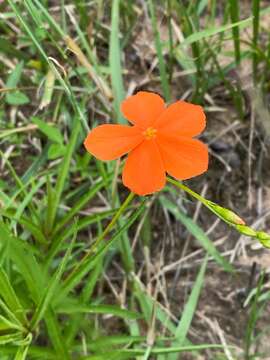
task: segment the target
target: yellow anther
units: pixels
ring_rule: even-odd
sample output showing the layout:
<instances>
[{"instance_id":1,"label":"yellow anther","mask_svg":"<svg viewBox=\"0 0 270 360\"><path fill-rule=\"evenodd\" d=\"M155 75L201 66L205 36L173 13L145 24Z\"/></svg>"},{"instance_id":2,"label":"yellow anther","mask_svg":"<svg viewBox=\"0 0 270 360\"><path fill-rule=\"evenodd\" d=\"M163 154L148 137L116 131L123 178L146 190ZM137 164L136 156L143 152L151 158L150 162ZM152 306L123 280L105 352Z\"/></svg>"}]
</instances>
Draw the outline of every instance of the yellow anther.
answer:
<instances>
[{"instance_id":1,"label":"yellow anther","mask_svg":"<svg viewBox=\"0 0 270 360\"><path fill-rule=\"evenodd\" d=\"M149 140L155 138L157 133L157 130L151 127L147 128L143 133L143 134L147 140Z\"/></svg>"}]
</instances>

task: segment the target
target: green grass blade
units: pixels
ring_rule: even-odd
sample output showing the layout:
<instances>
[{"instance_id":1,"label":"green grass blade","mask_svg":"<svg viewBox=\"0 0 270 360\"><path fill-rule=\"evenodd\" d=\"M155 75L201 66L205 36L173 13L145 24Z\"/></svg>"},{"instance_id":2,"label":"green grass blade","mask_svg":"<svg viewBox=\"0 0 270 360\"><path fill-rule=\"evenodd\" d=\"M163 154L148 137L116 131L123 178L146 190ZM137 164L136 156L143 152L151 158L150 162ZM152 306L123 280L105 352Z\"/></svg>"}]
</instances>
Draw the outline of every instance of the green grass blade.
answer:
<instances>
[{"instance_id":1,"label":"green grass blade","mask_svg":"<svg viewBox=\"0 0 270 360\"><path fill-rule=\"evenodd\" d=\"M24 280L27 286L28 290L27 297L30 294L34 302L37 303L39 302L42 291L44 288L45 279L45 275L42 271L33 254L30 247L26 243L11 235L7 226L0 220L0 239L1 243L7 245L9 249L8 254L9 258L13 261Z\"/></svg>"},{"instance_id":2,"label":"green grass blade","mask_svg":"<svg viewBox=\"0 0 270 360\"><path fill-rule=\"evenodd\" d=\"M30 324L30 328L34 330L42 318L48 307L52 298L53 297L62 275L65 270L68 261L77 235L77 225L75 221L75 223L74 234L71 242L67 250L65 255L62 260L60 265L56 271L52 278L49 282L47 287L44 293L43 297L37 307L34 315L32 319Z\"/></svg>"},{"instance_id":3,"label":"green grass blade","mask_svg":"<svg viewBox=\"0 0 270 360\"><path fill-rule=\"evenodd\" d=\"M47 230L49 234L52 230L54 225L57 209L59 205L61 197L67 177L69 170L71 160L77 141L78 136L80 132L81 127L79 119L77 117L74 119L74 123L71 135L67 146L66 153L64 157L61 165L58 172L58 175L55 187L55 196L52 208L51 207L50 217L47 222L48 229Z\"/></svg>"},{"instance_id":4,"label":"green grass blade","mask_svg":"<svg viewBox=\"0 0 270 360\"><path fill-rule=\"evenodd\" d=\"M16 332L12 334L2 335L0 337L0 346L2 346L11 343L15 343L21 341L22 341L23 337L21 332Z\"/></svg>"},{"instance_id":5,"label":"green grass blade","mask_svg":"<svg viewBox=\"0 0 270 360\"><path fill-rule=\"evenodd\" d=\"M23 346L19 348L14 359L15 360L26 360L26 357L29 349L29 345L25 346Z\"/></svg>"},{"instance_id":6,"label":"green grass blade","mask_svg":"<svg viewBox=\"0 0 270 360\"><path fill-rule=\"evenodd\" d=\"M253 70L253 79L255 84L257 80L258 56L257 52L258 40L259 29L260 11L260 0L252 0L252 12L254 17L253 18L253 32L252 45L253 49L252 58L253 64L252 62Z\"/></svg>"},{"instance_id":7,"label":"green grass blade","mask_svg":"<svg viewBox=\"0 0 270 360\"><path fill-rule=\"evenodd\" d=\"M164 96L167 102L169 102L171 97L170 94L169 82L168 81L165 63L162 49L162 45L160 37L160 33L158 28L156 14L153 0L148 0L148 4L152 23L152 27L154 32L155 41L155 45L158 59L159 69L161 79L161 83Z\"/></svg>"},{"instance_id":8,"label":"green grass blade","mask_svg":"<svg viewBox=\"0 0 270 360\"><path fill-rule=\"evenodd\" d=\"M43 148L41 154L35 158L35 159L28 169L25 172L22 176L21 179L22 183L25 184L36 174L39 169L40 168L46 163L48 152L49 146L50 148L50 143L48 142Z\"/></svg>"},{"instance_id":9,"label":"green grass blade","mask_svg":"<svg viewBox=\"0 0 270 360\"><path fill-rule=\"evenodd\" d=\"M66 346L65 341L62 335L60 327L58 323L52 310L48 309L45 316L46 328L47 326L48 334L49 336L54 348L58 355L57 359L58 358L62 360L69 360L70 358L68 350Z\"/></svg>"},{"instance_id":10,"label":"green grass blade","mask_svg":"<svg viewBox=\"0 0 270 360\"><path fill-rule=\"evenodd\" d=\"M84 195L75 203L67 214L62 218L60 222L58 222L55 228L55 233L57 232L67 223L88 203L97 193L99 191L111 180L110 176L109 178L105 180L99 181L89 189L89 191Z\"/></svg>"},{"instance_id":11,"label":"green grass blade","mask_svg":"<svg viewBox=\"0 0 270 360\"><path fill-rule=\"evenodd\" d=\"M56 310L58 313L67 314L81 313L96 314L104 314L111 315L119 317L126 319L132 319L132 320L141 318L142 317L139 313L132 311L120 308L120 307L112 305L105 305L101 304L97 305L86 305L77 303L71 304L66 304L66 306L63 302L63 304L59 305Z\"/></svg>"},{"instance_id":12,"label":"green grass blade","mask_svg":"<svg viewBox=\"0 0 270 360\"><path fill-rule=\"evenodd\" d=\"M234 44L235 58L236 64L239 65L240 63L241 58L240 41L239 27L238 26L234 26L233 28L232 26L232 31ZM232 23L238 23L240 18L239 15L239 1L237 0L229 0L229 10Z\"/></svg>"},{"instance_id":13,"label":"green grass blade","mask_svg":"<svg viewBox=\"0 0 270 360\"><path fill-rule=\"evenodd\" d=\"M3 299L16 318L23 324L27 324L27 321L24 310L12 286L11 285L7 275L4 270L0 266L0 294Z\"/></svg>"},{"instance_id":14,"label":"green grass blade","mask_svg":"<svg viewBox=\"0 0 270 360\"><path fill-rule=\"evenodd\" d=\"M6 315L8 318L16 327L21 329L22 328L21 323L18 319L13 313L5 302L0 299L0 308L2 309L2 313L6 314ZM1 317L2 319L2 316Z\"/></svg>"},{"instance_id":15,"label":"green grass blade","mask_svg":"<svg viewBox=\"0 0 270 360\"><path fill-rule=\"evenodd\" d=\"M29 358L38 360L42 359L47 360L56 360L57 356L55 352L49 347L44 347L32 345L28 350ZM15 355L18 347L8 345L4 345L6 346L1 348L1 355L6 356Z\"/></svg>"},{"instance_id":16,"label":"green grass blade","mask_svg":"<svg viewBox=\"0 0 270 360\"><path fill-rule=\"evenodd\" d=\"M248 360L252 357L250 353L251 348L252 344L252 339L256 324L260 313L259 306L258 301L259 303L259 298L262 292L262 288L264 279L264 273L261 273L259 279L254 300L253 300L246 328L245 337L245 359Z\"/></svg>"},{"instance_id":17,"label":"green grass blade","mask_svg":"<svg viewBox=\"0 0 270 360\"><path fill-rule=\"evenodd\" d=\"M177 206L164 197L160 197L161 204L173 214L177 220L179 220L187 229L197 240L210 256L212 256L217 263L222 266L224 270L230 272L234 271L233 266L221 255L212 242L207 236L204 232L197 224L193 222L193 220L182 213Z\"/></svg>"},{"instance_id":18,"label":"green grass blade","mask_svg":"<svg viewBox=\"0 0 270 360\"><path fill-rule=\"evenodd\" d=\"M252 22L253 16L248 18L240 21L236 21L230 24L222 25L219 27L213 27L200 31L197 32L188 36L188 37L178 46L183 47L187 45L190 45L195 42L205 39L205 40L208 38L220 33L222 33L231 29L234 30L234 29L238 29L243 27L250 26L248 25Z\"/></svg>"},{"instance_id":19,"label":"green grass blade","mask_svg":"<svg viewBox=\"0 0 270 360\"><path fill-rule=\"evenodd\" d=\"M163 347L153 347L151 350L151 354L152 356L161 354L184 353L192 352L197 351L197 352L209 349L224 349L224 346L217 344L203 344L201 345L195 345L176 347L169 347L171 346ZM108 359L112 360L112 359L116 360L123 359L131 359L133 360L135 356L143 356L146 350L143 348L134 348L132 349L123 349L109 352L105 352L99 355L90 356L86 356L81 359L84 360L104 360Z\"/></svg>"},{"instance_id":20,"label":"green grass blade","mask_svg":"<svg viewBox=\"0 0 270 360\"><path fill-rule=\"evenodd\" d=\"M47 55L40 43L40 42L35 35L33 30L29 26L25 20L21 15L21 13L16 4L13 1L9 0L7 1L14 12L22 27L29 37L49 67L54 73L56 77L65 91L67 95L70 102L74 109L76 114L79 118L85 131L85 133L89 132L89 127L86 119L80 108L80 107L76 100L71 87L67 83L62 77L60 73L54 63ZM34 20L36 20L35 15L33 18L33 14L30 10L30 14Z\"/></svg>"},{"instance_id":21,"label":"green grass blade","mask_svg":"<svg viewBox=\"0 0 270 360\"><path fill-rule=\"evenodd\" d=\"M108 240L100 247L95 254L86 259L76 271L76 273L73 273L72 276L68 277L64 283L64 287L59 293L56 299L58 301L66 294L76 286L80 281L90 270L105 252L111 247L113 243L119 239L122 235L134 222L141 214L145 208L145 199L140 205L133 213L122 227Z\"/></svg>"},{"instance_id":22,"label":"green grass blade","mask_svg":"<svg viewBox=\"0 0 270 360\"><path fill-rule=\"evenodd\" d=\"M52 61L49 60L47 56L39 42L36 38L33 32L24 19L25 18L21 15L21 11L18 8L16 4L11 0L8 0L8 2L25 31L28 35L33 43L39 51L42 56L54 73L67 93L68 94L70 95L70 91L65 82L62 78L59 72L55 66Z\"/></svg>"},{"instance_id":23,"label":"green grass blade","mask_svg":"<svg viewBox=\"0 0 270 360\"><path fill-rule=\"evenodd\" d=\"M207 265L207 260L208 262L207 256L201 266L200 270L198 274L195 282L192 288L191 293L185 306L179 322L175 331L175 335L176 341L171 346L180 346L184 345L189 329L197 307L197 305L204 281L204 277ZM177 360L177 356L173 355L168 360Z\"/></svg>"},{"instance_id":24,"label":"green grass blade","mask_svg":"<svg viewBox=\"0 0 270 360\"><path fill-rule=\"evenodd\" d=\"M1 215L8 218L12 219L12 221L15 221L21 225L31 233L34 239L38 242L42 244L47 244L48 242L45 236L39 226L33 223L28 217L24 216L25 217L21 216L19 218L14 215L10 214L7 210L7 212L2 212Z\"/></svg>"},{"instance_id":25,"label":"green grass blade","mask_svg":"<svg viewBox=\"0 0 270 360\"><path fill-rule=\"evenodd\" d=\"M114 110L116 114L118 123L124 123L126 122L123 118L120 112L120 105L125 96L124 84L123 83L121 63L121 53L119 39L119 6L120 0L112 0L111 25L110 41L109 54L109 58L110 70L112 86L114 97Z\"/></svg>"},{"instance_id":26,"label":"green grass blade","mask_svg":"<svg viewBox=\"0 0 270 360\"><path fill-rule=\"evenodd\" d=\"M73 230L73 226L69 227L68 227L64 230L63 230L53 238L53 243L47 255L47 259L46 261L45 268L47 268L51 262L58 251L60 251L63 244L65 240L72 236ZM118 209L112 209L114 210L109 210L102 213L95 214L87 216L83 218L78 221L78 231L79 231L88 227L89 225L94 224L115 214Z\"/></svg>"}]
</instances>

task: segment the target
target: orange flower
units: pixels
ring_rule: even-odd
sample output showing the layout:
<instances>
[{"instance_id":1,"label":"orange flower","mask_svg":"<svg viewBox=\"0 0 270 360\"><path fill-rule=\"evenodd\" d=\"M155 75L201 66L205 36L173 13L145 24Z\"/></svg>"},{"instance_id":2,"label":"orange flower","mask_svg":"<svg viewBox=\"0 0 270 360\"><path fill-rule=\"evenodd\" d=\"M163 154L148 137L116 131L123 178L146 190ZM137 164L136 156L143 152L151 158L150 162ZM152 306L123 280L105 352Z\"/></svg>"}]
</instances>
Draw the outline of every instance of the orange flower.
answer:
<instances>
[{"instance_id":1,"label":"orange flower","mask_svg":"<svg viewBox=\"0 0 270 360\"><path fill-rule=\"evenodd\" d=\"M103 160L114 160L129 152L123 171L122 179L125 186L135 193L141 195L151 194L162 189L166 181L166 172L177 179L182 180L199 175L208 169L208 150L206 145L193 137L201 133L204 129L206 124L205 117L202 107L182 101L178 101L166 107L164 101L159 95L149 92L138 92L137 94L129 97L121 103L121 112L134 126L123 125L115 125L107 124L96 127L89 133L84 143L87 150L97 158Z\"/></svg>"}]
</instances>

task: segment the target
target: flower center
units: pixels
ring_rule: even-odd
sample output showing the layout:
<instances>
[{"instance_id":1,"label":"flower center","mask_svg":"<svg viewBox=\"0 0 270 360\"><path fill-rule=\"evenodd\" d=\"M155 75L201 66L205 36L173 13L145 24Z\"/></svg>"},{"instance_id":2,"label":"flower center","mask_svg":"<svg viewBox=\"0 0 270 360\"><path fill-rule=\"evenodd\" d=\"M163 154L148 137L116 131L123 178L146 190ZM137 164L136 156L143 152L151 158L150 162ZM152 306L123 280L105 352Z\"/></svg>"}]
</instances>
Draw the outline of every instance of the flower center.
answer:
<instances>
[{"instance_id":1,"label":"flower center","mask_svg":"<svg viewBox=\"0 0 270 360\"><path fill-rule=\"evenodd\" d=\"M157 131L155 128L150 127L146 129L143 133L143 134L147 140L148 140L152 139L156 137Z\"/></svg>"}]
</instances>

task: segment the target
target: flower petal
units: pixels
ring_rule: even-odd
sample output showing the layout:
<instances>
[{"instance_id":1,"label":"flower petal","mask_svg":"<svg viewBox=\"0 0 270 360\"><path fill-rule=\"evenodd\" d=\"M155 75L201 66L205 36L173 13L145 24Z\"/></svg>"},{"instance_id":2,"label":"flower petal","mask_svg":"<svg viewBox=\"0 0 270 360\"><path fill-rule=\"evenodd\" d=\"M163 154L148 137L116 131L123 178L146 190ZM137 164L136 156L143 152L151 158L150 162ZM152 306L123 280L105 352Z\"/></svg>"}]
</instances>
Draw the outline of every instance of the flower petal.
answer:
<instances>
[{"instance_id":1,"label":"flower petal","mask_svg":"<svg viewBox=\"0 0 270 360\"><path fill-rule=\"evenodd\" d=\"M123 125L119 125L105 124L106 125L101 125L95 128L89 133L84 142L84 145L88 152L89 152L99 159L102 160L113 160L118 158L125 154L134 148L143 141L143 136L140 128Z\"/></svg>"},{"instance_id":2,"label":"flower petal","mask_svg":"<svg viewBox=\"0 0 270 360\"><path fill-rule=\"evenodd\" d=\"M193 137L199 134L204 130L206 123L206 119L202 106L196 105L183 101L177 101L168 107L161 115L153 125L156 128L161 130L167 134L170 134L182 136L189 136Z\"/></svg>"},{"instance_id":3,"label":"flower petal","mask_svg":"<svg viewBox=\"0 0 270 360\"><path fill-rule=\"evenodd\" d=\"M125 118L126 118L132 123L144 129L151 125L159 116L165 109L165 105L164 101L160 96L155 93L141 91L134 95L129 97L121 103L121 110Z\"/></svg>"},{"instance_id":4,"label":"flower petal","mask_svg":"<svg viewBox=\"0 0 270 360\"><path fill-rule=\"evenodd\" d=\"M201 174L208 169L208 147L199 140L185 137L168 136L160 133L156 140L161 154L166 172L176 178L180 180L188 179Z\"/></svg>"},{"instance_id":5,"label":"flower petal","mask_svg":"<svg viewBox=\"0 0 270 360\"><path fill-rule=\"evenodd\" d=\"M164 166L157 146L154 140L146 140L133 150L129 154L123 170L122 178L124 185L130 189L133 192L140 195L145 195L153 193L160 190L164 187L166 180Z\"/></svg>"}]
</instances>

